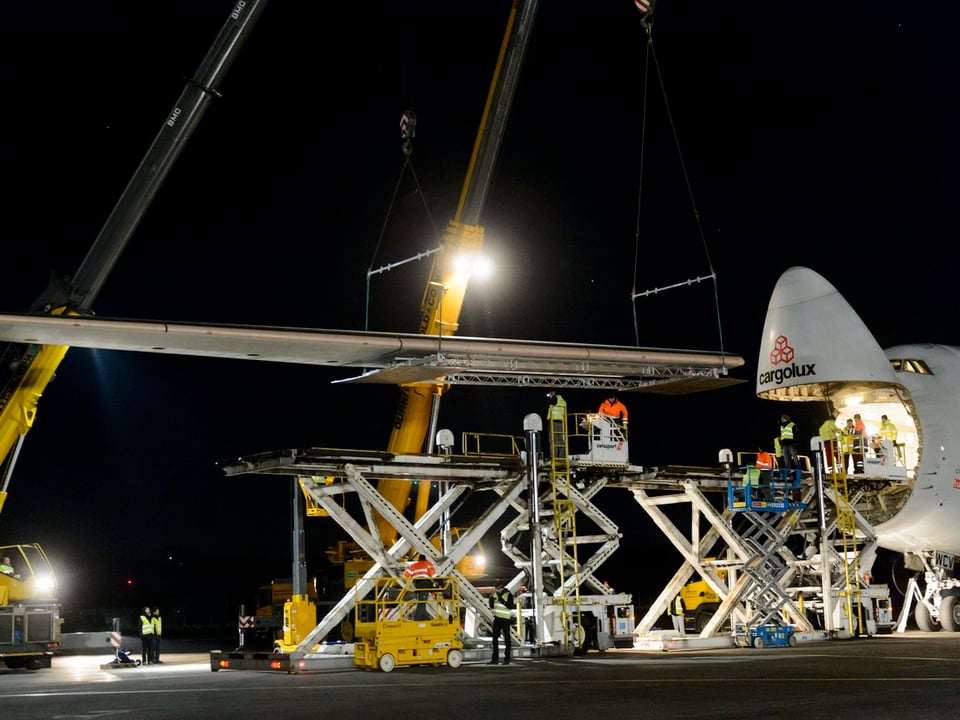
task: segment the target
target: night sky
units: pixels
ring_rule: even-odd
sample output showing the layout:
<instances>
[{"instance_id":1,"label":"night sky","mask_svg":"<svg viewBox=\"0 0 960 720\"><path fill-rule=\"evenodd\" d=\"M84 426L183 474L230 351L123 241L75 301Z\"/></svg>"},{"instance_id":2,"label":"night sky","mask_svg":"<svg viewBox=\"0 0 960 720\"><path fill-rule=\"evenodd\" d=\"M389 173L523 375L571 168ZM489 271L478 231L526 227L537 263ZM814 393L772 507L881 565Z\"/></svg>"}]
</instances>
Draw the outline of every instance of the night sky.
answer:
<instances>
[{"instance_id":1,"label":"night sky","mask_svg":"<svg viewBox=\"0 0 960 720\"><path fill-rule=\"evenodd\" d=\"M650 68L644 133L646 39L632 0L550 1L540 7L482 220L497 279L469 289L458 334L726 351L745 357L742 386L686 398L629 397L633 463L714 465L720 447L749 451L772 439L781 407L754 397L754 371L767 301L780 273L794 265L811 266L839 287L884 347L905 342L956 343L954 202L959 190L958 105L960 7L936 2L741 3L659 0L653 41L680 149L679 156L654 67ZM374 277L366 310L366 270L429 249L455 209L510 4L509 0L372 2L270 4L96 301L101 317L414 332L428 261ZM0 523L0 543L41 542L57 565L67 609L93 603L186 605L202 595L208 607L234 609L260 582L290 574L290 480L278 477L223 478L216 461L273 449L310 446L385 449L399 394L395 387L332 387L333 373L324 369L72 349L45 395L15 472ZM231 1L48 3L9 0L0 6L0 56L6 100L0 122L5 171L2 312L23 312L33 303L52 275L73 275L183 88L227 18ZM617 495L610 509L624 533L623 549L600 572L618 588L648 597L682 561L639 508ZM445 400L440 424L451 429L521 434L523 415L547 410L543 391L455 388ZM323 548L341 531L313 518L306 523L310 571L324 573ZM402 172L399 116L410 108L419 116L412 168ZM719 284L706 283L631 302L631 294L707 275L713 267ZM571 411L592 411L602 398L569 391ZM797 407L802 430L814 433L819 408Z\"/></svg>"}]
</instances>

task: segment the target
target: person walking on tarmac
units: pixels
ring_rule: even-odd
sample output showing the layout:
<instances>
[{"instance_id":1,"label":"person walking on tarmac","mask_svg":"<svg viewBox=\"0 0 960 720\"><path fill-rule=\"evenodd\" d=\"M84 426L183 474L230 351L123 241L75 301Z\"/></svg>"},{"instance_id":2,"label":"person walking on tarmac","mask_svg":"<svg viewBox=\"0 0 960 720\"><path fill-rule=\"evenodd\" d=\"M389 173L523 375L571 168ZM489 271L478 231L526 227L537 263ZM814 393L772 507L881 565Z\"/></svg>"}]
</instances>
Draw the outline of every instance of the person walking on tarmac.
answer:
<instances>
[{"instance_id":1,"label":"person walking on tarmac","mask_svg":"<svg viewBox=\"0 0 960 720\"><path fill-rule=\"evenodd\" d=\"M488 664L497 666L499 655L499 640L501 633L504 640L504 654L503 665L509 665L511 660L511 628L512 624L511 613L515 606L515 598L502 582L497 584L494 592L490 597L489 602L494 616L492 630L492 657Z\"/></svg>"},{"instance_id":2,"label":"person walking on tarmac","mask_svg":"<svg viewBox=\"0 0 960 720\"><path fill-rule=\"evenodd\" d=\"M151 609L147 606L145 606L139 618L141 630L142 652L142 656L141 661L144 666L152 662L153 654L154 625L153 627Z\"/></svg>"},{"instance_id":3,"label":"person walking on tarmac","mask_svg":"<svg viewBox=\"0 0 960 720\"><path fill-rule=\"evenodd\" d=\"M154 608L152 612L151 621L153 628L152 651L152 655L151 664L162 664L160 657L160 641L162 634L162 619L159 608Z\"/></svg>"},{"instance_id":4,"label":"person walking on tarmac","mask_svg":"<svg viewBox=\"0 0 960 720\"><path fill-rule=\"evenodd\" d=\"M626 406L618 400L617 392L611 392L605 400L601 404L598 410L598 414L609 416L617 419L622 426L626 426L628 422L628 412Z\"/></svg>"},{"instance_id":5,"label":"person walking on tarmac","mask_svg":"<svg viewBox=\"0 0 960 720\"><path fill-rule=\"evenodd\" d=\"M668 613L671 617L674 629L680 636L685 636L684 605L681 595L678 593L668 607Z\"/></svg>"}]
</instances>

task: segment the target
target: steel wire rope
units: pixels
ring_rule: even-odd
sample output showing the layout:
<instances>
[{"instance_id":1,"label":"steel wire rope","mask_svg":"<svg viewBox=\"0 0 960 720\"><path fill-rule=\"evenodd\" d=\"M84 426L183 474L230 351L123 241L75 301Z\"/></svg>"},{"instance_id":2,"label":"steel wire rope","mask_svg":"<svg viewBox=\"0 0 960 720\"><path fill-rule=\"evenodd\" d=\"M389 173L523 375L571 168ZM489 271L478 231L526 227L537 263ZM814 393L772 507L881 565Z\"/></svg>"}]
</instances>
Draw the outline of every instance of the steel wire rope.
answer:
<instances>
[{"instance_id":1,"label":"steel wire rope","mask_svg":"<svg viewBox=\"0 0 960 720\"><path fill-rule=\"evenodd\" d=\"M374 265L386 232L404 176L408 168L413 179L416 191L420 197L438 247L441 241L434 218L429 207L412 162L410 152L405 152L404 161L394 188L388 208L381 227L366 276L366 286L364 330L369 330L370 280Z\"/></svg>"},{"instance_id":2,"label":"steel wire rope","mask_svg":"<svg viewBox=\"0 0 960 720\"><path fill-rule=\"evenodd\" d=\"M651 59L655 70L668 122L674 142L691 205L693 216L708 265L710 277L713 283L714 304L717 322L721 358L725 357L722 326L720 311L717 277L706 241L679 139L652 38L652 11L641 21L647 38L643 93L643 111L641 130L640 179L638 185L637 217L635 232L635 257L633 287L631 297L636 343L640 344L638 323L636 309L636 277L639 260L639 246L642 191L646 138L646 121L649 78L649 70Z\"/></svg>"},{"instance_id":3,"label":"steel wire rope","mask_svg":"<svg viewBox=\"0 0 960 720\"><path fill-rule=\"evenodd\" d=\"M438 248L442 240L424 194L412 162L413 149L412 142L415 135L415 114L410 111L412 118L410 127L404 130L404 141L401 147L404 158L375 246L366 275L365 292L364 330L369 331L370 295L370 278L397 200L404 175L408 168L413 179L416 191L420 197ZM416 33L414 32L406 46L407 50L403 64L403 94L409 101L412 94L411 88L414 84L416 66L411 58L416 57ZM412 3L408 3L408 12L412 13ZM416 259L420 259L432 253L418 255ZM412 103L408 103L406 107L413 107Z\"/></svg>"}]
</instances>

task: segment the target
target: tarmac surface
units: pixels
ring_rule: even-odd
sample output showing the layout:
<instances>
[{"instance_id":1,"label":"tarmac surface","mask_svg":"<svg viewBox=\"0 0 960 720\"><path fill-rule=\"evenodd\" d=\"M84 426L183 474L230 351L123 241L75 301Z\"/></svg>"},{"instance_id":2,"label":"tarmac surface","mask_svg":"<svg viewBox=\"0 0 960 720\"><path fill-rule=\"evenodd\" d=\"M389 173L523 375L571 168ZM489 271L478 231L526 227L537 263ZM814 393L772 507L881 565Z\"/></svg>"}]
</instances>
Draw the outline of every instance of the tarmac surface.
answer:
<instances>
[{"instance_id":1,"label":"tarmac surface","mask_svg":"<svg viewBox=\"0 0 960 720\"><path fill-rule=\"evenodd\" d=\"M960 718L960 633L908 633L853 640L829 640L782 647L668 651L614 650L568 658L517 658L508 666L465 661L460 667L398 667L391 672L367 671L348 666L294 674L227 670L212 673L207 649L172 645L163 657L164 664L104 670L112 654L57 655L50 670L0 670L3 720L129 716L139 718L392 718L434 717L446 720L493 718L635 718L895 718L899 720Z\"/></svg>"}]
</instances>

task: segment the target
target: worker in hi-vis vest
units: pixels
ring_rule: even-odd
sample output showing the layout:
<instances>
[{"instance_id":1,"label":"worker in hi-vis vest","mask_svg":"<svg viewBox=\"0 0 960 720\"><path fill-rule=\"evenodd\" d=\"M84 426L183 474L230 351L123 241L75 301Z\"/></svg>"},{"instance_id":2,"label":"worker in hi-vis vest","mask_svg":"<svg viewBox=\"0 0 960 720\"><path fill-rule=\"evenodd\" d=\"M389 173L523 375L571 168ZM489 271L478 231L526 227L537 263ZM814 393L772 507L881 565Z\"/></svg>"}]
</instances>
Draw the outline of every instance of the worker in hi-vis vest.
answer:
<instances>
[{"instance_id":1,"label":"worker in hi-vis vest","mask_svg":"<svg viewBox=\"0 0 960 720\"><path fill-rule=\"evenodd\" d=\"M515 606L515 600L513 594L507 589L503 583L497 583L494 593L490 597L489 601L493 616L492 637L492 657L488 664L495 665L499 662L499 641L501 634L504 641L503 665L509 665L511 661L511 641L512 611Z\"/></svg>"},{"instance_id":2,"label":"worker in hi-vis vest","mask_svg":"<svg viewBox=\"0 0 960 720\"><path fill-rule=\"evenodd\" d=\"M787 472L786 478L790 481L794 479L793 474L789 472L800 467L797 448L795 440L797 432L796 425L787 414L782 414L780 421L780 447L783 459L783 467Z\"/></svg>"},{"instance_id":3,"label":"worker in hi-vis vest","mask_svg":"<svg viewBox=\"0 0 960 720\"><path fill-rule=\"evenodd\" d=\"M151 609L148 607L144 607L142 613L139 618L141 627L142 653L142 664L146 665L152 661L153 649L154 628L152 620Z\"/></svg>"},{"instance_id":4,"label":"worker in hi-vis vest","mask_svg":"<svg viewBox=\"0 0 960 720\"><path fill-rule=\"evenodd\" d=\"M819 428L819 436L821 441L824 471L829 474L838 470L841 462L840 457L838 439L842 430L837 426L835 416L828 416Z\"/></svg>"},{"instance_id":5,"label":"worker in hi-vis vest","mask_svg":"<svg viewBox=\"0 0 960 720\"><path fill-rule=\"evenodd\" d=\"M159 608L154 608L152 612L151 622L153 627L152 649L151 660L151 664L162 664L160 657L160 642L162 634L162 619Z\"/></svg>"},{"instance_id":6,"label":"worker in hi-vis vest","mask_svg":"<svg viewBox=\"0 0 960 720\"><path fill-rule=\"evenodd\" d=\"M674 629L679 635L685 635L684 612L684 605L681 595L678 593L672 602L668 607L668 612L671 616Z\"/></svg>"},{"instance_id":7,"label":"worker in hi-vis vest","mask_svg":"<svg viewBox=\"0 0 960 720\"><path fill-rule=\"evenodd\" d=\"M600 405L597 413L615 418L624 426L628 424L628 412L626 407L618 398L616 392L611 392L607 398Z\"/></svg>"}]
</instances>

